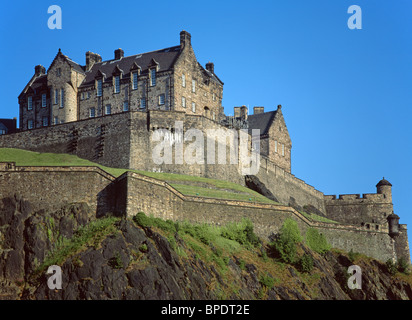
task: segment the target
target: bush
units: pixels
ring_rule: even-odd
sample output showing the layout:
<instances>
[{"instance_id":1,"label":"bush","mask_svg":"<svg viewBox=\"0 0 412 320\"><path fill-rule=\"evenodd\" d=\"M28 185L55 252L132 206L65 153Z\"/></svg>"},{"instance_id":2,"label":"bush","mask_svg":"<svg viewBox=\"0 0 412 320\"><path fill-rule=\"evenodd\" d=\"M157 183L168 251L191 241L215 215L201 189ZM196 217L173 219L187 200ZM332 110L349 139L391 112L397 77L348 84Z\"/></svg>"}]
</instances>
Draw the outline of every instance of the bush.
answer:
<instances>
[{"instance_id":1,"label":"bush","mask_svg":"<svg viewBox=\"0 0 412 320\"><path fill-rule=\"evenodd\" d=\"M291 219L286 219L277 236L275 240L271 243L271 247L275 250L275 253L280 260L286 263L295 263L296 261L297 248L296 247L297 243L301 242L302 238L296 222Z\"/></svg>"},{"instance_id":2,"label":"bush","mask_svg":"<svg viewBox=\"0 0 412 320\"><path fill-rule=\"evenodd\" d=\"M116 256L109 259L108 264L108 265L114 269L122 269L123 267L123 263L121 259L119 254L116 254Z\"/></svg>"},{"instance_id":3,"label":"bush","mask_svg":"<svg viewBox=\"0 0 412 320\"><path fill-rule=\"evenodd\" d=\"M348 256L349 260L353 263L358 257L361 254L356 252L355 252L351 249L348 254Z\"/></svg>"},{"instance_id":4,"label":"bush","mask_svg":"<svg viewBox=\"0 0 412 320\"><path fill-rule=\"evenodd\" d=\"M323 254L330 250L331 246L328 243L324 235L319 233L318 229L313 228L309 228L306 233L306 243L311 249L320 254Z\"/></svg>"},{"instance_id":5,"label":"bush","mask_svg":"<svg viewBox=\"0 0 412 320\"><path fill-rule=\"evenodd\" d=\"M267 272L265 275L261 275L259 279L259 281L261 284L269 289L271 289L273 288L275 283L275 279L271 277Z\"/></svg>"},{"instance_id":6,"label":"bush","mask_svg":"<svg viewBox=\"0 0 412 320\"><path fill-rule=\"evenodd\" d=\"M310 255L304 254L300 259L298 262L298 269L302 272L307 272L307 273L312 271L314 266L314 262L312 257Z\"/></svg>"},{"instance_id":7,"label":"bush","mask_svg":"<svg viewBox=\"0 0 412 320\"><path fill-rule=\"evenodd\" d=\"M249 219L244 219L239 223L230 223L223 227L221 231L221 236L227 239L233 240L247 247L257 247L260 243L258 236L254 233L254 229L253 224Z\"/></svg>"},{"instance_id":8,"label":"bush","mask_svg":"<svg viewBox=\"0 0 412 320\"><path fill-rule=\"evenodd\" d=\"M388 271L391 275L395 275L397 272L396 264L390 259L389 258L386 262L386 266Z\"/></svg>"},{"instance_id":9,"label":"bush","mask_svg":"<svg viewBox=\"0 0 412 320\"><path fill-rule=\"evenodd\" d=\"M152 226L151 219L148 217L142 212L139 212L133 217L133 221L138 225L144 228L144 227L148 227Z\"/></svg>"},{"instance_id":10,"label":"bush","mask_svg":"<svg viewBox=\"0 0 412 320\"><path fill-rule=\"evenodd\" d=\"M408 262L404 257L400 257L397 262L396 267L398 271L405 274L409 274L410 271L409 268L410 267Z\"/></svg>"}]
</instances>

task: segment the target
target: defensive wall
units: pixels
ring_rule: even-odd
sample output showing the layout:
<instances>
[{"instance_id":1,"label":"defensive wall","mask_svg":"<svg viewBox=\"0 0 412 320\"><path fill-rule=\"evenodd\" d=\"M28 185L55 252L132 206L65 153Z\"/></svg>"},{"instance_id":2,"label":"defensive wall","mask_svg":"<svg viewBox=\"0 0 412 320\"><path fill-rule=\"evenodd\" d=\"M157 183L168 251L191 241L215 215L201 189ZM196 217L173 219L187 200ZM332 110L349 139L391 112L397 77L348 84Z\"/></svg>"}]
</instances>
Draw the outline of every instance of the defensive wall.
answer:
<instances>
[{"instance_id":1,"label":"defensive wall","mask_svg":"<svg viewBox=\"0 0 412 320\"><path fill-rule=\"evenodd\" d=\"M239 221L243 218L249 218L253 223L257 234L265 239L269 239L278 232L286 218L292 218L297 222L303 234L311 227L319 230L334 247L349 251L361 252L367 255L383 261L403 256L409 259L409 250L407 243L406 227L401 225L400 236L394 239L389 236L388 227L382 226L380 230L366 229L359 226L337 223L328 223L311 220L291 207L281 205L190 196L182 194L166 182L132 172L127 172L116 179L109 174L97 167L19 167L12 163L0 163L0 192L1 198L14 196L16 194L31 202L34 210L57 210L66 204L81 202L87 203L97 217L109 213L118 213L132 216L141 211L163 219L170 219L176 221L186 221L219 225Z\"/></svg>"}]
</instances>

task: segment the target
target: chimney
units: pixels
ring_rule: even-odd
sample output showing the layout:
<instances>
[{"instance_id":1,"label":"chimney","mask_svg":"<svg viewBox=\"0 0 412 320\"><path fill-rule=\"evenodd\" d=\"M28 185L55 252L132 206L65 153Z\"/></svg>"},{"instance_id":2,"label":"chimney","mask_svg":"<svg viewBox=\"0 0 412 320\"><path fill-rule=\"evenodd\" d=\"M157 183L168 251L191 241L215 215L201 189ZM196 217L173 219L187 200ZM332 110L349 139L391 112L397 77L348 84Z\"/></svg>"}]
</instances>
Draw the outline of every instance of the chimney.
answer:
<instances>
[{"instance_id":1,"label":"chimney","mask_svg":"<svg viewBox=\"0 0 412 320\"><path fill-rule=\"evenodd\" d=\"M259 114L264 113L264 107L260 106L255 106L253 110L254 115L255 114Z\"/></svg>"},{"instance_id":2,"label":"chimney","mask_svg":"<svg viewBox=\"0 0 412 320\"><path fill-rule=\"evenodd\" d=\"M240 118L241 114L240 109L240 107L234 107L234 118Z\"/></svg>"},{"instance_id":3,"label":"chimney","mask_svg":"<svg viewBox=\"0 0 412 320\"><path fill-rule=\"evenodd\" d=\"M37 76L44 75L46 72L45 66L44 68L42 65L36 65L35 68L35 75Z\"/></svg>"},{"instance_id":4,"label":"chimney","mask_svg":"<svg viewBox=\"0 0 412 320\"><path fill-rule=\"evenodd\" d=\"M88 71L92 68L94 64L102 61L101 55L88 51L86 53L86 71Z\"/></svg>"},{"instance_id":5,"label":"chimney","mask_svg":"<svg viewBox=\"0 0 412 320\"><path fill-rule=\"evenodd\" d=\"M114 52L115 58L115 60L118 60L124 57L124 51L120 48L118 50L117 48Z\"/></svg>"},{"instance_id":6,"label":"chimney","mask_svg":"<svg viewBox=\"0 0 412 320\"><path fill-rule=\"evenodd\" d=\"M191 45L191 34L184 30L180 32L180 44L182 50L186 45Z\"/></svg>"},{"instance_id":7,"label":"chimney","mask_svg":"<svg viewBox=\"0 0 412 320\"><path fill-rule=\"evenodd\" d=\"M214 73L214 63L210 62L209 61L206 65L206 69L212 73Z\"/></svg>"},{"instance_id":8,"label":"chimney","mask_svg":"<svg viewBox=\"0 0 412 320\"><path fill-rule=\"evenodd\" d=\"M241 119L243 120L247 120L248 114L248 108L246 106L242 106L240 107Z\"/></svg>"}]
</instances>

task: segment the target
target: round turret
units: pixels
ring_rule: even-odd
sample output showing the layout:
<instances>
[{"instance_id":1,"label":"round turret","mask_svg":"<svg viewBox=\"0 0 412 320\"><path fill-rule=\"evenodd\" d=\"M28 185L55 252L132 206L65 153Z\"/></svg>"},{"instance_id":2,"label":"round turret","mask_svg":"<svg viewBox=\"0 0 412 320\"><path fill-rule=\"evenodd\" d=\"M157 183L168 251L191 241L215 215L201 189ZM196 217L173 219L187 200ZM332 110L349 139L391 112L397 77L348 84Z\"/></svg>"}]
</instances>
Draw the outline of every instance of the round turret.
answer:
<instances>
[{"instance_id":1,"label":"round turret","mask_svg":"<svg viewBox=\"0 0 412 320\"><path fill-rule=\"evenodd\" d=\"M391 187L392 189L392 184L383 177L383 179L379 181L377 185L376 184L378 194L383 194L385 198L386 199L390 202L392 202L392 192Z\"/></svg>"},{"instance_id":2,"label":"round turret","mask_svg":"<svg viewBox=\"0 0 412 320\"><path fill-rule=\"evenodd\" d=\"M399 221L400 217L397 215L393 213L387 217L389 228L389 234L391 238L395 237L399 235Z\"/></svg>"}]
</instances>

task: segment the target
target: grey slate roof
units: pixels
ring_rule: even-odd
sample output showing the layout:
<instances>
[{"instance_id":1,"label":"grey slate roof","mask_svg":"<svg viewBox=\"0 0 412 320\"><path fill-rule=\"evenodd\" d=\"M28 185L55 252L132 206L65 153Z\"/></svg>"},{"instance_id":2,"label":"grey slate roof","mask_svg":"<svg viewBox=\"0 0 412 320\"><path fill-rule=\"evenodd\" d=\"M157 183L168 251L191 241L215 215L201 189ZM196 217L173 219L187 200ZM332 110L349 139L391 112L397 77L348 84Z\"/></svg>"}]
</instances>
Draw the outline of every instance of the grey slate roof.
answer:
<instances>
[{"instance_id":1,"label":"grey slate roof","mask_svg":"<svg viewBox=\"0 0 412 320\"><path fill-rule=\"evenodd\" d=\"M86 77L80 87L88 86L94 84L95 78L99 70L106 75L106 81L110 81L112 74L116 67L116 66L123 71L123 77L130 77L130 69L135 63L142 68L141 75L147 74L149 65L151 64L153 58L159 65L158 71L165 71L171 69L180 52L181 48L179 45L174 47L171 47L160 50L124 57L118 60L107 60L94 64L90 71L86 71Z\"/></svg>"},{"instance_id":2,"label":"grey slate roof","mask_svg":"<svg viewBox=\"0 0 412 320\"><path fill-rule=\"evenodd\" d=\"M67 61L71 66L73 69L82 73L85 73L85 67L82 66L72 60L66 56L65 56Z\"/></svg>"},{"instance_id":3,"label":"grey slate roof","mask_svg":"<svg viewBox=\"0 0 412 320\"><path fill-rule=\"evenodd\" d=\"M272 123L277 111L272 111L268 112L258 114L250 115L249 115L247 119L248 122L249 132L251 135L251 129L260 129L260 134L262 135L267 134L270 127Z\"/></svg>"}]
</instances>

